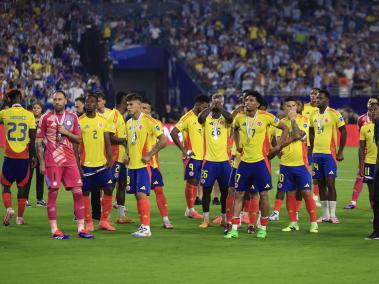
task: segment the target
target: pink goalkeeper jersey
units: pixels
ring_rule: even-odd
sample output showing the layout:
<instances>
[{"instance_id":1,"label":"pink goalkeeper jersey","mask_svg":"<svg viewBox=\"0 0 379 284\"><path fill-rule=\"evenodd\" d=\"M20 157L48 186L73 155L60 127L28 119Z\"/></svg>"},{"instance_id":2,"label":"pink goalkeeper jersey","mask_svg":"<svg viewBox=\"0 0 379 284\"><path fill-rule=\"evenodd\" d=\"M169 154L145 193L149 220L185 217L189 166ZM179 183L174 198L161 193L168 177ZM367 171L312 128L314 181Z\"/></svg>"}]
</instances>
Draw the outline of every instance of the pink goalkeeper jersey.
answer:
<instances>
[{"instance_id":1,"label":"pink goalkeeper jersey","mask_svg":"<svg viewBox=\"0 0 379 284\"><path fill-rule=\"evenodd\" d=\"M61 138L58 132L58 125L62 124L67 130L76 135L80 135L79 125L77 116L73 113L66 111L62 114L55 115L54 111L49 111L40 118L37 133L37 138L43 138L45 146L45 163L46 167L57 166L71 166L77 164L72 143L68 138L62 135Z\"/></svg>"}]
</instances>

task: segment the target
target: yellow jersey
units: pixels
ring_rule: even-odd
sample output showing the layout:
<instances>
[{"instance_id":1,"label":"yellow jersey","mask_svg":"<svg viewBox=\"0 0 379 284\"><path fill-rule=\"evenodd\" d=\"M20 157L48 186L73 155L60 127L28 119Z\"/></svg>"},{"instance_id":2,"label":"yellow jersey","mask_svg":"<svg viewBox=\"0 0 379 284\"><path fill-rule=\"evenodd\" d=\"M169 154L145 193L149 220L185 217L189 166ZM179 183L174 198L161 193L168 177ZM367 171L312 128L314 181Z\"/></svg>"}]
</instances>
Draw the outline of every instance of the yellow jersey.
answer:
<instances>
[{"instance_id":1,"label":"yellow jersey","mask_svg":"<svg viewBox=\"0 0 379 284\"><path fill-rule=\"evenodd\" d=\"M184 145L187 149L192 151L194 154L191 159L198 160L203 160L204 154L204 144L203 129L202 125L198 121L198 116L191 110L181 117L177 124L174 126L182 133L183 137Z\"/></svg>"},{"instance_id":2,"label":"yellow jersey","mask_svg":"<svg viewBox=\"0 0 379 284\"><path fill-rule=\"evenodd\" d=\"M149 147L149 151L152 149L157 142L158 137L159 135L157 136L158 133L157 132L153 132L153 135L150 136ZM152 161L151 166L154 168L159 168L159 158L158 153L152 157ZM161 121L158 120L153 118L155 121L157 125L159 125L160 128L163 129L163 125Z\"/></svg>"},{"instance_id":3,"label":"yellow jersey","mask_svg":"<svg viewBox=\"0 0 379 284\"><path fill-rule=\"evenodd\" d=\"M241 161L247 162L249 163L258 162L266 158L270 148L269 130L269 126L277 127L280 123L278 118L276 118L273 114L263 111L257 110L255 117L250 117L243 113L239 113L235 118L233 123L235 128L236 127L240 129L240 142L243 149L243 152L241 156Z\"/></svg>"},{"instance_id":4,"label":"yellow jersey","mask_svg":"<svg viewBox=\"0 0 379 284\"><path fill-rule=\"evenodd\" d=\"M313 153L332 154L335 158L337 149L337 129L345 125L344 119L338 111L332 108L327 108L322 115L317 109L312 115L310 121L310 127L314 128L315 137L314 138L314 142Z\"/></svg>"},{"instance_id":5,"label":"yellow jersey","mask_svg":"<svg viewBox=\"0 0 379 284\"><path fill-rule=\"evenodd\" d=\"M152 136L158 137L163 134L163 129L159 123L153 118L143 113L142 112L137 120L130 118L126 123L126 130L128 145L128 153L130 158L128 168L131 169L136 169L143 168L147 166L142 160L142 156L149 152L151 148L150 144L152 140ZM147 164L151 165L151 161Z\"/></svg>"},{"instance_id":6,"label":"yellow jersey","mask_svg":"<svg viewBox=\"0 0 379 284\"><path fill-rule=\"evenodd\" d=\"M280 164L284 166L301 166L305 165L307 168L308 166L307 144L306 140L297 140L282 149L280 157ZM297 125L298 125L299 129L305 132L307 137L309 134L309 121L307 117L300 115L298 115L295 120ZM288 127L289 131L288 136L291 137L292 135L292 127L291 120L287 117L281 120L282 123ZM278 133L278 137L282 136Z\"/></svg>"},{"instance_id":7,"label":"yellow jersey","mask_svg":"<svg viewBox=\"0 0 379 284\"><path fill-rule=\"evenodd\" d=\"M110 132L114 133L116 137L121 138L126 138L126 130L125 123L124 119L122 115L117 109L113 109L110 113L107 120L111 130ZM126 152L125 145L116 145L114 144L111 146L112 150L112 160L115 162L123 163L125 160L126 156Z\"/></svg>"},{"instance_id":8,"label":"yellow jersey","mask_svg":"<svg viewBox=\"0 0 379 284\"><path fill-rule=\"evenodd\" d=\"M310 119L314 112L318 110L319 109L315 106L313 106L309 103L305 103L307 104L304 104L304 108L302 112L302 115L309 119Z\"/></svg>"},{"instance_id":9,"label":"yellow jersey","mask_svg":"<svg viewBox=\"0 0 379 284\"><path fill-rule=\"evenodd\" d=\"M94 118L90 118L84 113L79 119L79 123L81 131L82 137L82 141L80 151L81 165L87 167L100 167L105 165L107 161L106 154L104 134L106 132L113 132L109 125L108 121L103 117L97 113Z\"/></svg>"},{"instance_id":10,"label":"yellow jersey","mask_svg":"<svg viewBox=\"0 0 379 284\"><path fill-rule=\"evenodd\" d=\"M7 109L0 111L0 122L4 124L5 136L5 143L6 141L4 157L7 157L17 159L29 159L29 150L28 146L30 141L29 134L29 129L36 129L36 124L35 119L33 114L25 109L19 104L16 104L11 107Z\"/></svg>"},{"instance_id":11,"label":"yellow jersey","mask_svg":"<svg viewBox=\"0 0 379 284\"><path fill-rule=\"evenodd\" d=\"M108 119L109 115L111 114L112 110L108 108L104 108L104 113L102 113L98 111L98 114L103 117L103 118Z\"/></svg>"},{"instance_id":12,"label":"yellow jersey","mask_svg":"<svg viewBox=\"0 0 379 284\"><path fill-rule=\"evenodd\" d=\"M302 112L302 115L308 118L309 122L311 118L311 117L315 111L318 111L318 108L316 106L312 106L310 103L306 103L305 105L304 103L304 108ZM307 145L310 146L309 134L307 137Z\"/></svg>"},{"instance_id":13,"label":"yellow jersey","mask_svg":"<svg viewBox=\"0 0 379 284\"><path fill-rule=\"evenodd\" d=\"M226 123L225 119L222 115L218 118L213 118L210 113L207 117L204 123L204 135L205 151L204 160L214 162L219 162L228 161L229 159L228 149L229 145L229 139L230 135L231 125Z\"/></svg>"},{"instance_id":14,"label":"yellow jersey","mask_svg":"<svg viewBox=\"0 0 379 284\"><path fill-rule=\"evenodd\" d=\"M365 158L364 162L368 164L376 164L377 154L377 146L375 142L374 128L375 124L371 122L361 127L360 134L360 139L361 141L365 141L366 145L365 152Z\"/></svg>"}]
</instances>

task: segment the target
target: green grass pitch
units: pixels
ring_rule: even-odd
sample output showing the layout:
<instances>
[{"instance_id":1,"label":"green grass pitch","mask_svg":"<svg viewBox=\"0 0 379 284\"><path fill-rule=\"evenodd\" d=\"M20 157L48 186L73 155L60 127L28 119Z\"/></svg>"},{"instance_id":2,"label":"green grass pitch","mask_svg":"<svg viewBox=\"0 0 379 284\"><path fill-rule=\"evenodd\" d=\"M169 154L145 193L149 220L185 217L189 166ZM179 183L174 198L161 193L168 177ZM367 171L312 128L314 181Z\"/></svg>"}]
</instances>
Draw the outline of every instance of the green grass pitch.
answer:
<instances>
[{"instance_id":1,"label":"green grass pitch","mask_svg":"<svg viewBox=\"0 0 379 284\"><path fill-rule=\"evenodd\" d=\"M240 240L224 240L221 227L215 226L205 230L198 228L200 221L187 219L183 216L185 205L182 175L183 170L178 151L171 145L160 153L161 167L163 172L171 219L176 229L169 231L163 230L153 192L150 198L152 211L152 237L148 239L134 239L130 234L136 230L138 224L118 225L116 232L95 231L95 240L79 239L75 237L76 226L73 221L72 194L61 189L58 199L58 223L64 232L71 234L72 239L63 241L51 239L46 209L35 207L35 193L34 186L29 198L34 207L26 209L25 216L28 225L17 227L14 223L8 227L0 226L0 283L191 283L356 283L377 283L379 242L362 240L371 232L371 215L366 185L360 198L357 209L350 211L342 209L345 204L350 201L357 165L357 148L347 148L345 152L345 161L339 165L337 214L341 221L341 225L320 224L320 234L309 234L308 216L303 205L300 216L300 232L284 233L279 230L287 225L288 221L284 203L282 208L281 221L269 223L267 240L259 240L253 235L246 235L246 226L240 232ZM138 222L134 197L127 195L127 205L132 218ZM218 215L219 207L211 206L211 217ZM273 172L276 171L278 163L276 159L273 163ZM273 201L276 189L270 192L271 201ZM273 175L273 184L276 185L277 175ZM4 209L1 205L0 215L4 215ZM117 213L114 209L112 216L114 220ZM12 188L13 198L17 189Z\"/></svg>"}]
</instances>

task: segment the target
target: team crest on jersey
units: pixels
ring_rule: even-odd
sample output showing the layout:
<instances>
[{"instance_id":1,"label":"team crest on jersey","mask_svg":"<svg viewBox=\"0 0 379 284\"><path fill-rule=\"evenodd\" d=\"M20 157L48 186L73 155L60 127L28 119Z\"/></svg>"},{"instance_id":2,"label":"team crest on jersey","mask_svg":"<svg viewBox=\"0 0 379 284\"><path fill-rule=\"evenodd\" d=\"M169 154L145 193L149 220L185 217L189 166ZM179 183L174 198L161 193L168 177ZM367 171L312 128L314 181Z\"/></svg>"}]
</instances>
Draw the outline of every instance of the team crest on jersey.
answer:
<instances>
[{"instance_id":1,"label":"team crest on jersey","mask_svg":"<svg viewBox=\"0 0 379 284\"><path fill-rule=\"evenodd\" d=\"M99 128L103 128L104 126L102 122L99 122L98 125Z\"/></svg>"},{"instance_id":2,"label":"team crest on jersey","mask_svg":"<svg viewBox=\"0 0 379 284\"><path fill-rule=\"evenodd\" d=\"M139 128L141 130L145 127L142 125L140 125Z\"/></svg>"},{"instance_id":3,"label":"team crest on jersey","mask_svg":"<svg viewBox=\"0 0 379 284\"><path fill-rule=\"evenodd\" d=\"M220 125L224 125L225 123L222 119L220 122Z\"/></svg>"},{"instance_id":4,"label":"team crest on jersey","mask_svg":"<svg viewBox=\"0 0 379 284\"><path fill-rule=\"evenodd\" d=\"M328 123L329 120L327 118L323 121L326 123Z\"/></svg>"},{"instance_id":5,"label":"team crest on jersey","mask_svg":"<svg viewBox=\"0 0 379 284\"><path fill-rule=\"evenodd\" d=\"M72 124L71 120L67 120L66 123L67 126L71 126Z\"/></svg>"},{"instance_id":6,"label":"team crest on jersey","mask_svg":"<svg viewBox=\"0 0 379 284\"><path fill-rule=\"evenodd\" d=\"M262 126L262 122L260 121L258 121L257 124L257 126Z\"/></svg>"}]
</instances>

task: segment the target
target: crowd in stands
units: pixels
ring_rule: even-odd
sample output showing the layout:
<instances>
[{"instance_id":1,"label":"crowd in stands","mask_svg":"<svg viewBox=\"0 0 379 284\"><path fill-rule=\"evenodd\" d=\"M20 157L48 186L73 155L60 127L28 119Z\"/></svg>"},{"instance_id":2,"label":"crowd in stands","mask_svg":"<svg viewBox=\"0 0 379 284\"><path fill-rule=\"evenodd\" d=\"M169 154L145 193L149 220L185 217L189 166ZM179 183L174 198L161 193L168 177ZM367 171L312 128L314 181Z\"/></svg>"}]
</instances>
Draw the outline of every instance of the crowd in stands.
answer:
<instances>
[{"instance_id":1,"label":"crowd in stands","mask_svg":"<svg viewBox=\"0 0 379 284\"><path fill-rule=\"evenodd\" d=\"M161 44L167 42L188 65L196 72L198 79L206 89L221 90L228 94L232 94L237 90L250 89L254 87L263 93L284 92L299 95L308 94L311 86L336 90L340 96L349 96L352 92L359 90L369 94L378 89L379 68L379 48L377 40L379 29L379 4L374 5L372 1L319 0L311 1L266 1L196 1L185 2L168 10L161 16L155 18L149 17L149 5L146 3L128 17L108 19L104 27L104 35L113 39L113 48L122 49L134 44Z\"/></svg>"},{"instance_id":2,"label":"crowd in stands","mask_svg":"<svg viewBox=\"0 0 379 284\"><path fill-rule=\"evenodd\" d=\"M372 1L318 0L308 1L304 0L208 1L195 0L179 1L160 1L173 4L156 14L151 8L152 2L140 0L137 8L130 9L126 16L98 15L90 7L86 10L75 8L64 12L53 10L49 1L36 4L32 1L15 4L11 1L3 1L0 5L0 88L0 94L15 84L23 90L29 103L36 99L49 103L51 90L62 89L68 94L71 102L89 90L102 89L99 77L87 75L81 63L78 47L87 19L102 30L102 35L109 48L123 49L136 44L151 45L163 45L173 50L194 73L197 80L206 90L219 91L229 96L241 90L254 88L265 94L282 93L306 96L312 87L325 88L341 96L349 96L352 91L362 91L369 95L379 89L379 44L377 40L379 29L379 5ZM225 107L230 110L235 104L235 98L228 96ZM347 112L346 117L355 117Z\"/></svg>"},{"instance_id":3,"label":"crowd in stands","mask_svg":"<svg viewBox=\"0 0 379 284\"><path fill-rule=\"evenodd\" d=\"M82 66L78 49L81 34L85 26L80 9L72 9L64 14L54 13L48 1L36 3L32 1L15 3L14 1L2 1L0 5L0 57L0 80L1 84L0 97L9 89L16 87L22 90L26 101L26 105L31 105L33 101L37 100L47 104L51 103L51 95L53 90L58 89L64 90L68 95L70 102L74 102L75 98L82 96L87 89L97 90L102 89L99 80L96 76L88 76Z\"/></svg>"}]
</instances>

